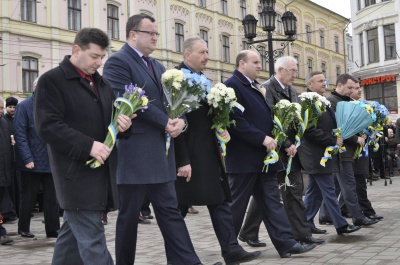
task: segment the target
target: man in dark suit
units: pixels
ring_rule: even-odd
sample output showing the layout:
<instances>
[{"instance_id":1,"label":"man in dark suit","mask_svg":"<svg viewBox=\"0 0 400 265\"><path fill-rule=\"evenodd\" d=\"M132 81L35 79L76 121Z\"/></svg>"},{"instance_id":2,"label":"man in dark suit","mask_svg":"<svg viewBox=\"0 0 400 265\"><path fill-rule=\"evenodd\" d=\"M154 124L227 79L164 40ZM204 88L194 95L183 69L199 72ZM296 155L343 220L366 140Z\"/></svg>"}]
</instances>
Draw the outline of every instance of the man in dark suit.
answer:
<instances>
[{"instance_id":1,"label":"man in dark suit","mask_svg":"<svg viewBox=\"0 0 400 265\"><path fill-rule=\"evenodd\" d=\"M332 134L332 130L336 128L336 120L333 111L328 107L325 113L320 116L318 120L317 126L311 125L305 132L302 139L302 145L298 153L300 161L304 169L304 173L309 174L309 180L304 201L306 208L307 220L311 228L321 233L326 233L326 230L321 230L316 228L314 222L314 218L318 211L323 199L331 216L334 225L338 234L349 233L357 231L360 227L348 224L346 220L341 215L337 198L335 192L334 178L333 173L340 171L340 163L338 154L333 154L331 159L327 161L325 167L319 163L324 154L325 148L329 146L342 145L343 139ZM325 91L325 78L322 72L315 71L308 74L306 78L306 82L310 92L316 92L322 96Z\"/></svg>"},{"instance_id":2,"label":"man in dark suit","mask_svg":"<svg viewBox=\"0 0 400 265\"><path fill-rule=\"evenodd\" d=\"M278 147L272 136L273 122L273 112L265 97L265 88L258 86L257 78L261 69L261 61L259 55L252 51L246 50L239 53L236 59L236 69L233 74L224 84L234 89L237 97L237 102L234 106L232 117L236 122L236 126L228 129L232 137L226 157L226 164L232 196L231 208L235 230L238 235L251 194L256 201L262 213L262 217L272 242L282 258L288 257L292 254L304 253L314 248L316 244L303 245L294 240L288 219L283 206L280 202L278 185L276 177L276 172L283 169L281 162L270 165L267 173L263 171L263 161L268 152Z\"/></svg>"},{"instance_id":3,"label":"man in dark suit","mask_svg":"<svg viewBox=\"0 0 400 265\"><path fill-rule=\"evenodd\" d=\"M225 171L220 159L220 154L217 141L215 134L215 130L211 129L212 125L212 121L211 117L208 113L210 108L205 99L202 99L200 108L185 115L189 126L187 130L175 139L175 149L177 169L179 178L176 182L176 188L179 208L184 218L188 212L189 205L207 205L215 233L218 239L223 257L227 265L247 262L257 258L260 254L259 250L253 253L246 252L238 243L235 231L232 222L232 217L231 210L228 204L231 198L229 187ZM203 71L208 61L208 52L207 43L199 37L186 39L183 45L184 51L184 60L179 66L180 69L184 68L190 71L194 74L203 75ZM229 139L229 134L226 130L222 135L222 137Z\"/></svg>"},{"instance_id":4,"label":"man in dark suit","mask_svg":"<svg viewBox=\"0 0 400 265\"><path fill-rule=\"evenodd\" d=\"M124 93L124 86L131 83L143 87L150 101L148 109L139 113L129 134L124 139L120 139L117 144L119 152L117 178L120 206L116 230L116 261L117 265L133 264L135 259L138 218L145 195L152 204L157 221L164 239L168 259L174 265L181 265L199 264L200 261L195 252L187 228L178 208L175 187L176 173L174 149L174 143L172 139L168 156L166 156L166 131L174 138L180 134L186 123L183 119L169 119L163 103L163 92L161 82L161 76L165 69L163 65L149 56L156 48L159 34L157 24L153 17L142 14L129 17L126 27L127 43L117 52L107 60L104 69L104 77L110 81L115 92L120 94Z\"/></svg>"},{"instance_id":5,"label":"man in dark suit","mask_svg":"<svg viewBox=\"0 0 400 265\"><path fill-rule=\"evenodd\" d=\"M295 131L291 129L288 133L288 139L283 143L279 153L279 157L286 166L288 162L288 156L293 155L291 170L289 176L292 186L283 187L281 190L283 202L292 230L295 240L306 243L314 243L321 244L326 240L313 238L310 227L307 222L304 203L302 198L303 194L303 181L300 162L298 158L296 147L294 146L295 138ZM270 105L274 105L283 99L298 103L299 101L296 90L292 86L295 78L298 72L296 59L288 56L278 58L275 64L275 75L261 85L266 88L266 97ZM247 242L250 245L258 243L258 235L259 227L262 221L262 216L260 211L256 206L251 205L247 214L246 219L239 235L240 239ZM277 173L278 181L280 185L285 182L286 171L283 170ZM250 204L256 204L254 198Z\"/></svg>"},{"instance_id":6,"label":"man in dark suit","mask_svg":"<svg viewBox=\"0 0 400 265\"><path fill-rule=\"evenodd\" d=\"M59 66L43 74L39 80L35 95L34 108L34 120L37 133L48 145L48 153L58 201L64 212L64 222L59 232L54 251L52 264L102 264L113 265L113 260L107 248L103 225L101 221L101 214L106 209L108 201L115 204L108 206L118 209L115 180L117 155L116 149L112 150L103 143L107 134L107 128L111 121L114 94L109 83L101 77L97 70L102 64L102 60L105 56L110 42L108 37L101 29L91 28L84 28L78 32L75 38L71 56L66 56ZM124 115L118 115L118 131L124 133L132 125L131 118ZM93 158L104 164L94 170L85 164ZM108 189L113 196L108 198Z\"/></svg>"}]
</instances>

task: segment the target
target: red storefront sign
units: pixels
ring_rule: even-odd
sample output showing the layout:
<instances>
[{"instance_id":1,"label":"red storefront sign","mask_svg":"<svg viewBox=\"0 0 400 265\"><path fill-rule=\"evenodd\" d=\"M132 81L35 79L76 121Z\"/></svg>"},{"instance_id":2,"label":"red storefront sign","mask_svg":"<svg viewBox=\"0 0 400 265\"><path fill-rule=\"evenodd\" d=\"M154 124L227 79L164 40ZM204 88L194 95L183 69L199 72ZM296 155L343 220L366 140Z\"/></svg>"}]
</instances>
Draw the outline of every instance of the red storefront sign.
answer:
<instances>
[{"instance_id":1,"label":"red storefront sign","mask_svg":"<svg viewBox=\"0 0 400 265\"><path fill-rule=\"evenodd\" d=\"M372 85L377 84L388 82L395 82L396 80L396 74L392 74L390 75L380 76L363 79L361 82L361 85L364 86Z\"/></svg>"}]
</instances>

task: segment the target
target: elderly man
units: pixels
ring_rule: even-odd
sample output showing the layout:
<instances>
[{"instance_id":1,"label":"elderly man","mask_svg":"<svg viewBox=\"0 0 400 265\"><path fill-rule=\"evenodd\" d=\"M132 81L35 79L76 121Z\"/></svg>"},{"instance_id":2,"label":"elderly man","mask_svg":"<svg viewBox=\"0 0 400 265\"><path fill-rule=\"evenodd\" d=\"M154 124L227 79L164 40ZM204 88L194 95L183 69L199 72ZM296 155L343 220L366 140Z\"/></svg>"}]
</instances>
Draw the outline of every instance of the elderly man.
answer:
<instances>
[{"instance_id":1,"label":"elderly man","mask_svg":"<svg viewBox=\"0 0 400 265\"><path fill-rule=\"evenodd\" d=\"M267 173L263 172L263 161L268 152L275 149L277 145L272 137L273 119L273 112L269 102L265 98L265 88L259 86L257 80L261 67L261 61L258 54L248 49L239 53L236 58L236 69L231 77L224 82L228 87L232 87L235 91L237 98L232 117L236 122L236 126L228 129L232 137L226 157L226 164L232 196L231 206L235 231L239 233L251 194L257 202L258 207L262 213L262 217L272 242L282 258L288 257L292 254L304 253L314 248L316 244L303 245L294 240L284 208L280 202L278 185L276 177L277 171L284 169L280 162L270 165Z\"/></svg>"},{"instance_id":2,"label":"elderly man","mask_svg":"<svg viewBox=\"0 0 400 265\"><path fill-rule=\"evenodd\" d=\"M307 223L305 208L304 203L302 198L303 194L303 181L300 162L296 154L297 150L293 144L295 141L295 132L291 129L288 133L289 136L280 151L279 155L286 167L289 155L293 156L291 170L289 175L290 181L293 185L281 189L284 206L290 223L292 228L293 235L296 240L304 243L313 243L322 244L326 240L313 238L311 230ZM275 75L261 85L266 88L266 97L270 105L274 105L283 99L293 102L299 102L297 92L292 86L295 78L298 72L296 59L290 56L285 56L278 59L275 64ZM262 220L262 216L260 210L255 206L256 202L253 198L251 202L244 224L239 235L239 239L246 242L251 246L260 246L265 243L259 242L258 237L259 227ZM278 181L281 185L285 181L286 171L277 172Z\"/></svg>"},{"instance_id":3,"label":"elderly man","mask_svg":"<svg viewBox=\"0 0 400 265\"><path fill-rule=\"evenodd\" d=\"M359 226L368 226L376 223L380 220L367 218L362 211L357 199L356 184L353 168L354 160L353 158L355 150L358 145L364 146L366 138L355 135L343 141L346 148L346 152L340 154L343 171L334 173L336 179L337 179L343 198L348 210L352 216L354 225ZM351 101L350 97L357 83L357 80L349 74L342 74L337 78L335 90L327 98L331 103L331 109L335 114L337 103L341 101ZM329 214L323 206L320 215L320 219L325 219Z\"/></svg>"},{"instance_id":4,"label":"elderly man","mask_svg":"<svg viewBox=\"0 0 400 265\"><path fill-rule=\"evenodd\" d=\"M333 223L336 229L337 234L351 233L361 229L357 226L349 225L340 213L339 205L335 192L334 178L333 174L340 171L340 163L338 154L333 154L331 159L326 163L325 167L321 166L320 161L327 146L342 145L343 139L332 134L332 130L336 128L336 120L333 111L328 107L326 112L319 117L317 126L311 125L304 133L301 147L298 154L305 173L309 174L309 181L304 200L306 208L307 220L310 227L318 233L326 233L326 230L322 230L315 228L314 219L324 199L328 211L332 218ZM325 91L325 78L322 72L315 71L308 74L306 80L309 91L318 93L322 96Z\"/></svg>"},{"instance_id":5,"label":"elderly man","mask_svg":"<svg viewBox=\"0 0 400 265\"><path fill-rule=\"evenodd\" d=\"M231 196L225 170L221 162L217 141L215 134L215 130L211 129L212 125L212 120L208 113L210 108L204 100L200 108L185 115L189 126L185 132L176 138L175 143L175 150L177 169L179 178L176 182L176 188L179 208L183 217L188 213L189 205L207 205L215 233L218 239L220 245L223 258L227 264L243 263L254 259L260 255L259 251L252 253L246 252L238 243L235 231L232 222L232 217L231 210L228 204L230 200ZM208 61L208 52L207 43L199 37L186 39L183 45L184 49L184 60L179 66L180 69L186 69L190 71L194 74L203 75L203 71ZM229 139L229 134L226 130L222 137Z\"/></svg>"}]
</instances>

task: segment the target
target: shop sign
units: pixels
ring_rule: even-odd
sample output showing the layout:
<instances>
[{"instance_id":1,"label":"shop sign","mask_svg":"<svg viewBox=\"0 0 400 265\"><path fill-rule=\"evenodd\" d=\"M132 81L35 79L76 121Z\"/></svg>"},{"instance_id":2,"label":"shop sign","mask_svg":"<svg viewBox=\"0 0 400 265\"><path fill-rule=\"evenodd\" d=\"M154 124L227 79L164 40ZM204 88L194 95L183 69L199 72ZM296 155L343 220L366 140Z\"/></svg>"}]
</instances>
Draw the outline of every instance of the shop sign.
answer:
<instances>
[{"instance_id":1,"label":"shop sign","mask_svg":"<svg viewBox=\"0 0 400 265\"><path fill-rule=\"evenodd\" d=\"M396 80L396 74L390 74L392 75L378 76L364 79L361 81L361 85L364 86L372 85L377 84L389 82L395 82Z\"/></svg>"}]
</instances>

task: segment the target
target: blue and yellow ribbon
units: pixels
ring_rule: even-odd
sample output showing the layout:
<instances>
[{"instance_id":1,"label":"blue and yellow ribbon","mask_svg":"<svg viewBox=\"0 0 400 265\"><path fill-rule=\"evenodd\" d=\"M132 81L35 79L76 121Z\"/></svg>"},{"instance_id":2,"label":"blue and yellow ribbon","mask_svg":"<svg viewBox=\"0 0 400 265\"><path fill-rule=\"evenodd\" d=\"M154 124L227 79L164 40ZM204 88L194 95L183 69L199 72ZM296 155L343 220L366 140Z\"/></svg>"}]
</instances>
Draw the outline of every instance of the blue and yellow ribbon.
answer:
<instances>
[{"instance_id":1,"label":"blue and yellow ribbon","mask_svg":"<svg viewBox=\"0 0 400 265\"><path fill-rule=\"evenodd\" d=\"M171 141L171 136L170 134L166 132L166 156L168 156L168 152L170 147Z\"/></svg>"},{"instance_id":2,"label":"blue and yellow ribbon","mask_svg":"<svg viewBox=\"0 0 400 265\"><path fill-rule=\"evenodd\" d=\"M229 141L228 139L221 136L221 134L223 134L225 130L221 128L220 128L215 131L215 134L220 145L222 154L220 155L225 156L226 156L226 145Z\"/></svg>"},{"instance_id":3,"label":"blue and yellow ribbon","mask_svg":"<svg viewBox=\"0 0 400 265\"><path fill-rule=\"evenodd\" d=\"M267 155L264 160L264 163L263 172L267 173L268 172L268 168L270 164L274 164L275 163L279 160L279 156L277 152L275 150L271 150Z\"/></svg>"},{"instance_id":4,"label":"blue and yellow ribbon","mask_svg":"<svg viewBox=\"0 0 400 265\"><path fill-rule=\"evenodd\" d=\"M316 110L318 115L321 115L322 114L322 110L321 109L318 105L317 102L314 102L314 106Z\"/></svg>"}]
</instances>

